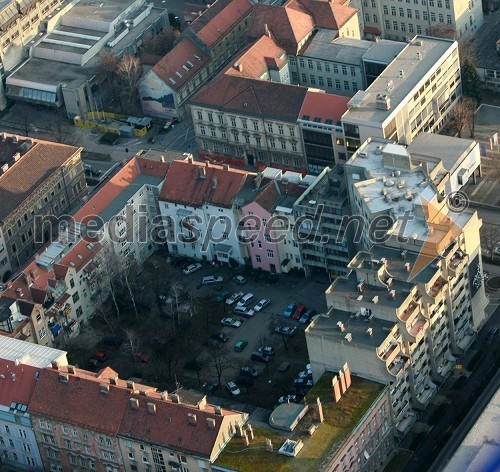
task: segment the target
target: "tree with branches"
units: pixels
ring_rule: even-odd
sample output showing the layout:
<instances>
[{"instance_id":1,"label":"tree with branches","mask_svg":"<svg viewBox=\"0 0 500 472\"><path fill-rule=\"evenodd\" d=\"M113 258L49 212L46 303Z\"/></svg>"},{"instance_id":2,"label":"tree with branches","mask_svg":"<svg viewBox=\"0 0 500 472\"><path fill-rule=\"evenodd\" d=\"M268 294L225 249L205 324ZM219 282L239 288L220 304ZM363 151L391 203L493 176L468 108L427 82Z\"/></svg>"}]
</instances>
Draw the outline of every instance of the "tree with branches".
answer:
<instances>
[{"instance_id":1,"label":"tree with branches","mask_svg":"<svg viewBox=\"0 0 500 472\"><path fill-rule=\"evenodd\" d=\"M152 33L144 38L142 46L143 52L152 54L162 56L166 55L172 48L174 44L176 37L173 30L170 28L163 28L160 32L156 33Z\"/></svg>"},{"instance_id":2,"label":"tree with branches","mask_svg":"<svg viewBox=\"0 0 500 472\"><path fill-rule=\"evenodd\" d=\"M429 30L429 36L446 39L456 40L457 36L456 31L451 24L437 24L432 26Z\"/></svg>"},{"instance_id":3,"label":"tree with branches","mask_svg":"<svg viewBox=\"0 0 500 472\"><path fill-rule=\"evenodd\" d=\"M494 255L494 250L500 243L500 226L495 224L484 224L481 230L481 245L485 248L489 258L493 261Z\"/></svg>"},{"instance_id":4,"label":"tree with branches","mask_svg":"<svg viewBox=\"0 0 500 472\"><path fill-rule=\"evenodd\" d=\"M113 97L115 103L119 103L116 86L117 77L118 61L119 63L117 56L112 53L110 49L102 49L99 54L97 58L98 70L106 79L111 89Z\"/></svg>"},{"instance_id":5,"label":"tree with branches","mask_svg":"<svg viewBox=\"0 0 500 472\"><path fill-rule=\"evenodd\" d=\"M222 378L227 371L231 369L234 365L234 361L231 356L232 352L230 348L225 346L221 349L214 347L208 348L208 369L211 375L217 378L218 385L222 387Z\"/></svg>"},{"instance_id":6,"label":"tree with branches","mask_svg":"<svg viewBox=\"0 0 500 472\"><path fill-rule=\"evenodd\" d=\"M482 94L482 89L481 80L473 63L468 59L467 59L462 63L461 68L462 90L464 97L468 97L475 101L476 105L481 102Z\"/></svg>"},{"instance_id":7,"label":"tree with branches","mask_svg":"<svg viewBox=\"0 0 500 472\"><path fill-rule=\"evenodd\" d=\"M459 138L462 138L465 130L469 130L469 137L474 138L474 129L476 105L476 102L472 99L468 97L463 97L454 107L451 112L450 123L456 131Z\"/></svg>"},{"instance_id":8,"label":"tree with branches","mask_svg":"<svg viewBox=\"0 0 500 472\"><path fill-rule=\"evenodd\" d=\"M130 55L126 55L118 61L117 69L117 73L120 80L121 90L127 99L128 107L129 111L131 112L135 111L138 94L138 86L140 78L142 74L142 66L139 58Z\"/></svg>"}]
</instances>

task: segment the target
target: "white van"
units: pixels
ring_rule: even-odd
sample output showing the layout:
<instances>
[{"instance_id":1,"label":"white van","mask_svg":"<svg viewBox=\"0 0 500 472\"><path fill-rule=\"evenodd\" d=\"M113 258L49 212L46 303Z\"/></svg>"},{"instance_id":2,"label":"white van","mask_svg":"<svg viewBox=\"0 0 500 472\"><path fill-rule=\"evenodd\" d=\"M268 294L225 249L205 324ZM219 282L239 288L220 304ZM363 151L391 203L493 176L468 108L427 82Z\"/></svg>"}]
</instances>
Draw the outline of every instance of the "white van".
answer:
<instances>
[{"instance_id":1,"label":"white van","mask_svg":"<svg viewBox=\"0 0 500 472\"><path fill-rule=\"evenodd\" d=\"M237 304L237 307L244 307L248 305L254 301L254 297L252 293L247 293L247 294L243 296Z\"/></svg>"}]
</instances>

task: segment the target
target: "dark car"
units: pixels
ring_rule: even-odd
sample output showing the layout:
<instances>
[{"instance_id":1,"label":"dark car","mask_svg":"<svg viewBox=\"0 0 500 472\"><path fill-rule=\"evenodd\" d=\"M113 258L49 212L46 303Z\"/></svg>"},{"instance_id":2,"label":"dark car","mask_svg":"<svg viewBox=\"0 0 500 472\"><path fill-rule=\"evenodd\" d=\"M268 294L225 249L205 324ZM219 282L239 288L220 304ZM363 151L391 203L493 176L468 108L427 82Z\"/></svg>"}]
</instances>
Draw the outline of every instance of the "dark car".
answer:
<instances>
[{"instance_id":1,"label":"dark car","mask_svg":"<svg viewBox=\"0 0 500 472\"><path fill-rule=\"evenodd\" d=\"M287 403L299 403L303 400L303 395L291 394L280 397L278 400L279 405L280 404Z\"/></svg>"},{"instance_id":2,"label":"dark car","mask_svg":"<svg viewBox=\"0 0 500 472\"><path fill-rule=\"evenodd\" d=\"M303 305L299 305L293 314L293 319L299 320L306 312L307 311L307 307Z\"/></svg>"},{"instance_id":3,"label":"dark car","mask_svg":"<svg viewBox=\"0 0 500 472\"><path fill-rule=\"evenodd\" d=\"M202 387L203 392L207 394L214 394L218 389L218 384L214 383L204 383Z\"/></svg>"},{"instance_id":4,"label":"dark car","mask_svg":"<svg viewBox=\"0 0 500 472\"><path fill-rule=\"evenodd\" d=\"M122 345L123 343L123 338L122 338L118 336L104 336L102 339L102 343L108 345L117 347Z\"/></svg>"},{"instance_id":5,"label":"dark car","mask_svg":"<svg viewBox=\"0 0 500 472\"><path fill-rule=\"evenodd\" d=\"M275 354L275 350L273 347L269 346L265 346L258 349L258 352L264 355L271 357Z\"/></svg>"},{"instance_id":6,"label":"dark car","mask_svg":"<svg viewBox=\"0 0 500 472\"><path fill-rule=\"evenodd\" d=\"M229 337L226 333L222 332L218 332L211 335L211 339L224 343L228 341Z\"/></svg>"},{"instance_id":7,"label":"dark car","mask_svg":"<svg viewBox=\"0 0 500 472\"><path fill-rule=\"evenodd\" d=\"M252 369L254 368L247 366L245 366L240 368L240 374L245 376L252 377L258 377L259 373L256 369Z\"/></svg>"},{"instance_id":8,"label":"dark car","mask_svg":"<svg viewBox=\"0 0 500 472\"><path fill-rule=\"evenodd\" d=\"M235 378L235 381L238 385L251 386L254 384L253 380L249 377L244 375L240 375Z\"/></svg>"},{"instance_id":9,"label":"dark car","mask_svg":"<svg viewBox=\"0 0 500 472\"><path fill-rule=\"evenodd\" d=\"M89 364L96 366L107 361L108 359L108 357L106 353L102 352L98 352L92 356L89 361Z\"/></svg>"},{"instance_id":10,"label":"dark car","mask_svg":"<svg viewBox=\"0 0 500 472\"><path fill-rule=\"evenodd\" d=\"M312 379L302 378L295 378L293 382L296 386L310 387L314 384L313 383Z\"/></svg>"},{"instance_id":11,"label":"dark car","mask_svg":"<svg viewBox=\"0 0 500 472\"><path fill-rule=\"evenodd\" d=\"M271 356L258 352L252 352L251 357L252 360L255 361L266 363L270 361L271 360Z\"/></svg>"},{"instance_id":12,"label":"dark car","mask_svg":"<svg viewBox=\"0 0 500 472\"><path fill-rule=\"evenodd\" d=\"M296 326L292 327L288 326L279 326L275 328L274 332L285 336L292 336L296 333L297 329L297 327Z\"/></svg>"},{"instance_id":13,"label":"dark car","mask_svg":"<svg viewBox=\"0 0 500 472\"><path fill-rule=\"evenodd\" d=\"M316 311L311 309L310 309L306 311L299 320L300 323L303 324L308 324L316 314Z\"/></svg>"}]
</instances>

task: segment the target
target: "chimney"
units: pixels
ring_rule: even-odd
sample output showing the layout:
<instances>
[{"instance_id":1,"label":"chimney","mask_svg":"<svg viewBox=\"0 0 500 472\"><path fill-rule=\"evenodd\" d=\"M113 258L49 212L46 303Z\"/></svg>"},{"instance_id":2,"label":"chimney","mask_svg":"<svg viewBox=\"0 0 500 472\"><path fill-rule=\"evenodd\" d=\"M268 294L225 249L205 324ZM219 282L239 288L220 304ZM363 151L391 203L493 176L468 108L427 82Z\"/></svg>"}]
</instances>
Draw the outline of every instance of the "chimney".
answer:
<instances>
[{"instance_id":1,"label":"chimney","mask_svg":"<svg viewBox=\"0 0 500 472\"><path fill-rule=\"evenodd\" d=\"M242 440L243 438L243 443L246 447L247 446L249 445L249 441L246 431L243 431Z\"/></svg>"},{"instance_id":2,"label":"chimney","mask_svg":"<svg viewBox=\"0 0 500 472\"><path fill-rule=\"evenodd\" d=\"M346 390L346 385L345 378L344 374L342 370L340 370L338 375L339 377L341 393L342 395Z\"/></svg>"},{"instance_id":3,"label":"chimney","mask_svg":"<svg viewBox=\"0 0 500 472\"><path fill-rule=\"evenodd\" d=\"M59 375L59 381L63 383L68 383L69 381L69 375L68 373L60 372Z\"/></svg>"},{"instance_id":4,"label":"chimney","mask_svg":"<svg viewBox=\"0 0 500 472\"><path fill-rule=\"evenodd\" d=\"M350 369L347 363L345 363L343 367L344 377L345 377L346 389L347 389L350 387L351 383L351 376Z\"/></svg>"},{"instance_id":5,"label":"chimney","mask_svg":"<svg viewBox=\"0 0 500 472\"><path fill-rule=\"evenodd\" d=\"M199 401L197 406L199 410L204 410L207 404L206 396L205 396Z\"/></svg>"},{"instance_id":6,"label":"chimney","mask_svg":"<svg viewBox=\"0 0 500 472\"><path fill-rule=\"evenodd\" d=\"M156 412L156 405L153 403L149 402L148 401L147 406L148 413L153 414L157 413Z\"/></svg>"},{"instance_id":7,"label":"chimney","mask_svg":"<svg viewBox=\"0 0 500 472\"><path fill-rule=\"evenodd\" d=\"M191 425L196 426L197 424L197 419L196 415L192 413L188 413L188 423Z\"/></svg>"},{"instance_id":8,"label":"chimney","mask_svg":"<svg viewBox=\"0 0 500 472\"><path fill-rule=\"evenodd\" d=\"M337 375L336 377L335 375L332 380L333 394L336 403L337 402L339 401L341 397L340 386Z\"/></svg>"},{"instance_id":9,"label":"chimney","mask_svg":"<svg viewBox=\"0 0 500 472\"><path fill-rule=\"evenodd\" d=\"M74 374L76 374L76 367L71 365L68 365L67 368L69 373Z\"/></svg>"},{"instance_id":10,"label":"chimney","mask_svg":"<svg viewBox=\"0 0 500 472\"><path fill-rule=\"evenodd\" d=\"M206 420L208 429L213 430L215 430L216 422L217 421L213 418L207 418Z\"/></svg>"},{"instance_id":11,"label":"chimney","mask_svg":"<svg viewBox=\"0 0 500 472\"><path fill-rule=\"evenodd\" d=\"M2 165L1 169L2 173L5 173L8 169L9 168L9 164L7 163L3 165Z\"/></svg>"},{"instance_id":12,"label":"chimney","mask_svg":"<svg viewBox=\"0 0 500 472\"><path fill-rule=\"evenodd\" d=\"M203 167L199 167L199 178L201 179L205 179L206 177L206 169Z\"/></svg>"},{"instance_id":13,"label":"chimney","mask_svg":"<svg viewBox=\"0 0 500 472\"><path fill-rule=\"evenodd\" d=\"M405 271L409 272L410 270L410 263L405 263L404 267L405 269Z\"/></svg>"},{"instance_id":14,"label":"chimney","mask_svg":"<svg viewBox=\"0 0 500 472\"><path fill-rule=\"evenodd\" d=\"M230 168L228 164L223 164L223 170L228 171L229 171Z\"/></svg>"},{"instance_id":15,"label":"chimney","mask_svg":"<svg viewBox=\"0 0 500 472\"><path fill-rule=\"evenodd\" d=\"M193 164L193 157L192 155L188 157L187 158L187 162L191 164Z\"/></svg>"},{"instance_id":16,"label":"chimney","mask_svg":"<svg viewBox=\"0 0 500 472\"><path fill-rule=\"evenodd\" d=\"M105 394L109 393L110 389L110 388L109 384L104 383L100 383L100 393L104 393Z\"/></svg>"},{"instance_id":17,"label":"chimney","mask_svg":"<svg viewBox=\"0 0 500 472\"><path fill-rule=\"evenodd\" d=\"M216 406L215 404L214 408L215 414L220 415L222 415L222 408L220 406Z\"/></svg>"},{"instance_id":18,"label":"chimney","mask_svg":"<svg viewBox=\"0 0 500 472\"><path fill-rule=\"evenodd\" d=\"M163 401L167 401L168 399L168 392L166 391L164 391L160 393L160 396Z\"/></svg>"},{"instance_id":19,"label":"chimney","mask_svg":"<svg viewBox=\"0 0 500 472\"><path fill-rule=\"evenodd\" d=\"M208 160L204 162L205 166L206 167L210 167L210 163Z\"/></svg>"},{"instance_id":20,"label":"chimney","mask_svg":"<svg viewBox=\"0 0 500 472\"><path fill-rule=\"evenodd\" d=\"M322 407L321 401L319 397L317 397L316 402L317 403L318 415L320 423L323 423L324 419Z\"/></svg>"},{"instance_id":21,"label":"chimney","mask_svg":"<svg viewBox=\"0 0 500 472\"><path fill-rule=\"evenodd\" d=\"M341 332L343 332L345 329L344 324L340 321L336 323L338 324L337 325Z\"/></svg>"},{"instance_id":22,"label":"chimney","mask_svg":"<svg viewBox=\"0 0 500 472\"><path fill-rule=\"evenodd\" d=\"M114 377L110 377L109 380L111 385L118 385L118 376Z\"/></svg>"},{"instance_id":23,"label":"chimney","mask_svg":"<svg viewBox=\"0 0 500 472\"><path fill-rule=\"evenodd\" d=\"M376 304L378 303L379 299L379 297L378 296L374 296L372 300L373 303Z\"/></svg>"},{"instance_id":24,"label":"chimney","mask_svg":"<svg viewBox=\"0 0 500 472\"><path fill-rule=\"evenodd\" d=\"M18 288L17 290L16 288L16 293L19 298L22 298L24 294L23 295L23 291L22 288Z\"/></svg>"},{"instance_id":25,"label":"chimney","mask_svg":"<svg viewBox=\"0 0 500 472\"><path fill-rule=\"evenodd\" d=\"M139 400L136 398L130 398L130 405L132 409L137 410L139 409Z\"/></svg>"},{"instance_id":26,"label":"chimney","mask_svg":"<svg viewBox=\"0 0 500 472\"><path fill-rule=\"evenodd\" d=\"M59 364L58 361L54 360L51 363L51 367L56 370L60 369L59 368Z\"/></svg>"},{"instance_id":27,"label":"chimney","mask_svg":"<svg viewBox=\"0 0 500 472\"><path fill-rule=\"evenodd\" d=\"M366 331L367 335L371 337L373 336L373 330L372 328L368 328Z\"/></svg>"},{"instance_id":28,"label":"chimney","mask_svg":"<svg viewBox=\"0 0 500 472\"><path fill-rule=\"evenodd\" d=\"M178 394L172 394L171 396L172 402L176 403L180 403L180 398Z\"/></svg>"},{"instance_id":29,"label":"chimney","mask_svg":"<svg viewBox=\"0 0 500 472\"><path fill-rule=\"evenodd\" d=\"M395 299L396 295L396 291L394 289L390 291L389 294L392 299Z\"/></svg>"},{"instance_id":30,"label":"chimney","mask_svg":"<svg viewBox=\"0 0 500 472\"><path fill-rule=\"evenodd\" d=\"M262 181L262 177L261 173L260 173L255 176L255 181L254 179L256 189L259 189Z\"/></svg>"},{"instance_id":31,"label":"chimney","mask_svg":"<svg viewBox=\"0 0 500 472\"><path fill-rule=\"evenodd\" d=\"M163 163L165 163L165 156L162 155L160 158L160 161Z\"/></svg>"},{"instance_id":32,"label":"chimney","mask_svg":"<svg viewBox=\"0 0 500 472\"><path fill-rule=\"evenodd\" d=\"M248 435L250 440L253 440L254 438L254 432L252 427L250 423L247 424Z\"/></svg>"},{"instance_id":33,"label":"chimney","mask_svg":"<svg viewBox=\"0 0 500 472\"><path fill-rule=\"evenodd\" d=\"M16 162L21 158L21 154L18 152L14 154L13 158L14 162Z\"/></svg>"},{"instance_id":34,"label":"chimney","mask_svg":"<svg viewBox=\"0 0 500 472\"><path fill-rule=\"evenodd\" d=\"M216 176L215 175L212 181L212 186L214 190L216 189L218 184L218 180Z\"/></svg>"},{"instance_id":35,"label":"chimney","mask_svg":"<svg viewBox=\"0 0 500 472\"><path fill-rule=\"evenodd\" d=\"M126 383L127 388L133 390L135 390L135 383L133 381L127 380Z\"/></svg>"},{"instance_id":36,"label":"chimney","mask_svg":"<svg viewBox=\"0 0 500 472\"><path fill-rule=\"evenodd\" d=\"M268 25L266 22L265 27L265 35L269 37L271 37L271 34L269 28L268 29Z\"/></svg>"},{"instance_id":37,"label":"chimney","mask_svg":"<svg viewBox=\"0 0 500 472\"><path fill-rule=\"evenodd\" d=\"M239 423L237 426L237 429L239 437L242 437L243 435L243 424Z\"/></svg>"},{"instance_id":38,"label":"chimney","mask_svg":"<svg viewBox=\"0 0 500 472\"><path fill-rule=\"evenodd\" d=\"M140 395L143 396L147 396L147 390L145 389L140 389L139 392Z\"/></svg>"},{"instance_id":39,"label":"chimney","mask_svg":"<svg viewBox=\"0 0 500 472\"><path fill-rule=\"evenodd\" d=\"M266 451L271 452L273 452L273 447L271 439L267 438L266 439Z\"/></svg>"},{"instance_id":40,"label":"chimney","mask_svg":"<svg viewBox=\"0 0 500 472\"><path fill-rule=\"evenodd\" d=\"M19 137L18 135L14 135L12 138L14 143L15 141L16 143L19 142Z\"/></svg>"}]
</instances>

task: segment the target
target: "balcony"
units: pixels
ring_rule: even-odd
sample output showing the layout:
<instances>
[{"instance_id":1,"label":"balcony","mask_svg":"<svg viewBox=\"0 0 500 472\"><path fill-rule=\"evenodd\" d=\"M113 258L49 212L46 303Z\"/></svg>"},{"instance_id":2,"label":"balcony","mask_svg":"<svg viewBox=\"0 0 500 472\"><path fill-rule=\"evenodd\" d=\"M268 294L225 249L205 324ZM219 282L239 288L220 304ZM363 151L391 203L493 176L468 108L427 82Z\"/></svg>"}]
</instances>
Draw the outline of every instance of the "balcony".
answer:
<instances>
[{"instance_id":1,"label":"balcony","mask_svg":"<svg viewBox=\"0 0 500 472\"><path fill-rule=\"evenodd\" d=\"M448 266L448 271L450 276L455 277L461 273L466 261L466 255L460 251L457 251L451 258L448 263L447 268Z\"/></svg>"},{"instance_id":2,"label":"balcony","mask_svg":"<svg viewBox=\"0 0 500 472\"><path fill-rule=\"evenodd\" d=\"M446 377L454 367L456 360L456 358L455 358L449 354L448 354L447 358L441 360L438 364L436 370L437 374L441 376L442 377Z\"/></svg>"},{"instance_id":3,"label":"balcony","mask_svg":"<svg viewBox=\"0 0 500 472\"><path fill-rule=\"evenodd\" d=\"M401 372L404 368L408 360L408 357L403 355L398 355L394 360L393 362L389 364L387 368L388 370L392 375L397 377Z\"/></svg>"},{"instance_id":4,"label":"balcony","mask_svg":"<svg viewBox=\"0 0 500 472\"><path fill-rule=\"evenodd\" d=\"M408 332L414 337L416 338L419 333L424 331L425 327L426 327L427 321L422 317L418 317L414 323L408 328Z\"/></svg>"},{"instance_id":5,"label":"balcony","mask_svg":"<svg viewBox=\"0 0 500 472\"><path fill-rule=\"evenodd\" d=\"M435 384L429 381L428 381L422 390L418 393L416 397L418 402L421 404L425 407L426 407L430 399L435 393L437 388Z\"/></svg>"},{"instance_id":6,"label":"balcony","mask_svg":"<svg viewBox=\"0 0 500 472\"><path fill-rule=\"evenodd\" d=\"M444 279L438 278L434 283L428 290L428 294L431 298L435 299L441 291L447 284L448 283L443 280Z\"/></svg>"},{"instance_id":7,"label":"balcony","mask_svg":"<svg viewBox=\"0 0 500 472\"><path fill-rule=\"evenodd\" d=\"M400 421L396 423L396 429L404 435L406 435L406 434L415 422L417 418L417 417L416 413L412 411L407 411L402 414L402 417Z\"/></svg>"},{"instance_id":8,"label":"balcony","mask_svg":"<svg viewBox=\"0 0 500 472\"><path fill-rule=\"evenodd\" d=\"M419 306L418 304L413 301L412 301L404 311L399 315L399 319L404 322L407 322L416 312Z\"/></svg>"},{"instance_id":9,"label":"balcony","mask_svg":"<svg viewBox=\"0 0 500 472\"><path fill-rule=\"evenodd\" d=\"M387 361L391 362L400 351L400 346L397 344L389 344L381 354L379 354L380 359L381 359L387 362Z\"/></svg>"}]
</instances>

